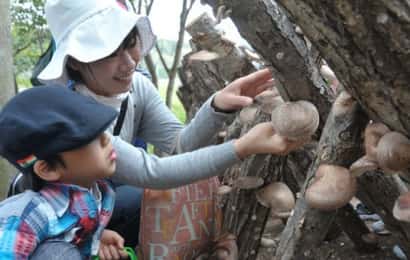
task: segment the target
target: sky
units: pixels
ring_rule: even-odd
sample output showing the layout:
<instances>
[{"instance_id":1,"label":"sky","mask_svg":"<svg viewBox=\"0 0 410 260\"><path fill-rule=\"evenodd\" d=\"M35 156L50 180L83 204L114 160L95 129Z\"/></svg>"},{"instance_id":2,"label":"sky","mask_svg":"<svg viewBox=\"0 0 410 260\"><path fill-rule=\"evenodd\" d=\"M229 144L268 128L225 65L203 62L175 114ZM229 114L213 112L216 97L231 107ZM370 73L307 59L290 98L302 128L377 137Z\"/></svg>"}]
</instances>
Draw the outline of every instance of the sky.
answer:
<instances>
[{"instance_id":1,"label":"sky","mask_svg":"<svg viewBox=\"0 0 410 260\"><path fill-rule=\"evenodd\" d=\"M181 10L182 0L154 0L153 8L150 15L150 19L152 24L153 29L158 38L173 40L177 40L177 38L179 27L179 17ZM226 19L221 22L222 23L216 27L222 30L226 33L226 37L240 44L245 44L245 41L241 38L234 25L230 19ZM207 5L202 5L199 0L196 1L188 17L188 24L203 13L206 12L213 18L212 9ZM187 33L184 39L188 40L190 37Z\"/></svg>"}]
</instances>

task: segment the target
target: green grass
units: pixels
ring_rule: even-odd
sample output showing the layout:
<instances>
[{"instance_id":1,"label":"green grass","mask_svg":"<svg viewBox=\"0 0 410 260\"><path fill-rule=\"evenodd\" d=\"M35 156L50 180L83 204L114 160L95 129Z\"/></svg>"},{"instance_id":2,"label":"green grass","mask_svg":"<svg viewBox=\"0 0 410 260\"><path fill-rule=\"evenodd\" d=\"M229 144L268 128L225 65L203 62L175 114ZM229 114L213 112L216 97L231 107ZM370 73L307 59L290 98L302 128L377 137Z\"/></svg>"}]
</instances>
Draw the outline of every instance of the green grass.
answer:
<instances>
[{"instance_id":1,"label":"green grass","mask_svg":"<svg viewBox=\"0 0 410 260\"><path fill-rule=\"evenodd\" d=\"M176 90L174 90L171 110L182 123L184 123L186 120L186 113L183 106L178 97L176 94ZM160 86L159 89L160 96L162 97L165 102L166 92L166 87L164 86Z\"/></svg>"}]
</instances>

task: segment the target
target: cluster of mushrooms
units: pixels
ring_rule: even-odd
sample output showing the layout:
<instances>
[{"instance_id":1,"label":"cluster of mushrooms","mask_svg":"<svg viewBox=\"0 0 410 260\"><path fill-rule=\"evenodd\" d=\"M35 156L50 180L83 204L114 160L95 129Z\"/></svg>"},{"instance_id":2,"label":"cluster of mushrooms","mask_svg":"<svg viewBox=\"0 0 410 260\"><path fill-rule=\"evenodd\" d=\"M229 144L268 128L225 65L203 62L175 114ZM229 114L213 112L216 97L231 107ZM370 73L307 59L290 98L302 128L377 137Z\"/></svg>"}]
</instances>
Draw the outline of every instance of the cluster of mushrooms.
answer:
<instances>
[{"instance_id":1,"label":"cluster of mushrooms","mask_svg":"<svg viewBox=\"0 0 410 260\"><path fill-rule=\"evenodd\" d=\"M385 125L381 123L370 122L367 126L364 133L364 141L365 155L352 164L349 169L340 166L330 165L321 165L319 166L314 179L306 191L305 196L308 205L314 208L325 210L334 210L343 206L349 202L355 194L357 189L356 178L366 172L379 169L384 173L389 175L398 174L406 170L410 167L410 156L408 152L410 148L410 140L405 136L398 132L392 131ZM395 218L402 221L410 222L410 192L405 192L396 200L393 212Z\"/></svg>"},{"instance_id":2,"label":"cluster of mushrooms","mask_svg":"<svg viewBox=\"0 0 410 260\"><path fill-rule=\"evenodd\" d=\"M400 132L391 131L388 127L381 123L370 122L364 131L364 139L365 155L351 165L349 169L341 166L326 164L319 165L314 178L306 190L304 196L309 207L327 211L335 210L349 203L356 193L357 188L356 177L368 171L380 169L387 174L395 174L410 168L410 140ZM244 124L252 123L255 119L256 115L259 110L263 113L271 114L271 118L274 130L279 136L288 140L309 140L319 126L319 113L315 106L307 101L284 102L276 90L269 90L256 97L254 104L242 110L239 115L240 121ZM269 208L273 219L285 219L290 216L295 205L295 198L293 193L285 183L275 182L265 185L262 178L254 176L243 176L236 179L234 184L230 186L226 185L221 186L218 191L218 195L224 195L235 189L256 189L256 199L263 206ZM394 217L402 221L410 221L410 192L404 192L396 201L393 211ZM272 246L275 242L271 239L262 238L261 245L267 247Z\"/></svg>"},{"instance_id":3,"label":"cluster of mushrooms","mask_svg":"<svg viewBox=\"0 0 410 260\"><path fill-rule=\"evenodd\" d=\"M254 105L243 109L240 113L239 117L240 121L244 124L252 122L255 118L259 108L264 113L271 113L271 119L274 131L282 138L293 141L302 140L309 140L319 126L319 115L318 111L314 105L307 101L284 102L275 90L269 90L256 97L256 101ZM270 208L271 217L277 219L285 219L290 216L295 205L295 198L293 193L285 183L279 182L275 182L265 185L262 178L254 176L243 176L237 178L232 186L224 185L220 186L218 190L218 195L223 195L229 193L234 189L246 190L247 189L257 189L256 194L256 198L259 203L265 207ZM273 239L261 238L261 245L267 247L271 247L274 243Z\"/></svg>"}]
</instances>

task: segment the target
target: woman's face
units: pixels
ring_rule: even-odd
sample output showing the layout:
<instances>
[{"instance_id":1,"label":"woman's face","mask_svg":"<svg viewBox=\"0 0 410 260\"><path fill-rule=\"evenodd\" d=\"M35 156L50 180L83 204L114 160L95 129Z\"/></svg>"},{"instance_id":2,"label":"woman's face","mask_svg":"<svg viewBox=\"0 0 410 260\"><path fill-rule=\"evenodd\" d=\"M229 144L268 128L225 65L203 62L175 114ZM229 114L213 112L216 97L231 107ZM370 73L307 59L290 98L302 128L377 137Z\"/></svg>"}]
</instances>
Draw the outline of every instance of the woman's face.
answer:
<instances>
[{"instance_id":1,"label":"woman's face","mask_svg":"<svg viewBox=\"0 0 410 260\"><path fill-rule=\"evenodd\" d=\"M109 56L97 61L89 63L82 63L77 66L77 69L80 73L85 84L90 90L99 95L106 96L112 96L127 92L131 88L132 82L132 77L136 67L141 58L139 40L131 46L119 49Z\"/></svg>"}]
</instances>

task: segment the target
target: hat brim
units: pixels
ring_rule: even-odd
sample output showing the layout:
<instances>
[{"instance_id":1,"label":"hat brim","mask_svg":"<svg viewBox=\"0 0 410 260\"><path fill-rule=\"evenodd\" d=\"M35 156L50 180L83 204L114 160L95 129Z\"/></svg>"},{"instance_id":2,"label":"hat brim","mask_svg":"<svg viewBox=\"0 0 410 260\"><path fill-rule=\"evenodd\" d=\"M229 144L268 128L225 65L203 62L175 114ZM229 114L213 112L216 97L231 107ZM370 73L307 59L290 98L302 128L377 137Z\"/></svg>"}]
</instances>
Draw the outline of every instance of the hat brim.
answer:
<instances>
[{"instance_id":1,"label":"hat brim","mask_svg":"<svg viewBox=\"0 0 410 260\"><path fill-rule=\"evenodd\" d=\"M150 51L155 43L156 38L152 31L150 23L147 17L137 15L131 12L125 11L120 8L115 6L104 10L81 23L70 32L57 44L55 52L50 62L39 75L39 79L45 82L54 81L63 83L67 78L65 66L68 55L79 61L87 63L99 60L108 56L116 50L135 25L137 26L141 45L141 53L144 57Z\"/></svg>"}]
</instances>

